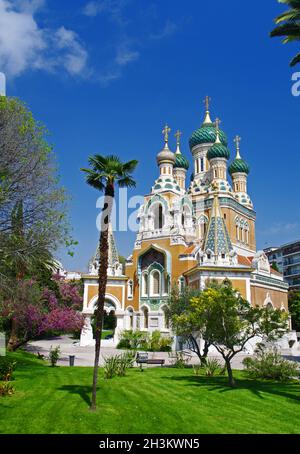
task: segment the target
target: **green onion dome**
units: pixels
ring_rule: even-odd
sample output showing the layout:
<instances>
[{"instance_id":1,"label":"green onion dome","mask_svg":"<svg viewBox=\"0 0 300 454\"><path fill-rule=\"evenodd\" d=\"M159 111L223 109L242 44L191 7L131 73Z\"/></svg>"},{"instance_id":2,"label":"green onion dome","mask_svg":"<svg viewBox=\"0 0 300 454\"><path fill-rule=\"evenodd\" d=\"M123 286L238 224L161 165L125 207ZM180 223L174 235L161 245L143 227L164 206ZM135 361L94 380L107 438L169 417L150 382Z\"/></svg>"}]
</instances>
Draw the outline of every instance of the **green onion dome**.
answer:
<instances>
[{"instance_id":1,"label":"green onion dome","mask_svg":"<svg viewBox=\"0 0 300 454\"><path fill-rule=\"evenodd\" d=\"M198 129L193 132L189 140L189 145L191 150L196 146L200 144L210 143L214 143L216 140L216 128L214 123L203 123L203 125ZM221 143L226 147L228 143L227 138L225 134L222 130L219 130L219 135Z\"/></svg>"},{"instance_id":2,"label":"green onion dome","mask_svg":"<svg viewBox=\"0 0 300 454\"><path fill-rule=\"evenodd\" d=\"M220 142L217 142L208 150L207 155L207 159L210 160L216 158L223 158L228 160L230 157L230 153L228 148ZM220 131L219 134L220 136Z\"/></svg>"},{"instance_id":3,"label":"green onion dome","mask_svg":"<svg viewBox=\"0 0 300 454\"><path fill-rule=\"evenodd\" d=\"M182 168L186 170L190 169L189 168L189 163L187 159L180 153L176 152L175 154L176 160L174 166L174 168Z\"/></svg>"},{"instance_id":4,"label":"green onion dome","mask_svg":"<svg viewBox=\"0 0 300 454\"><path fill-rule=\"evenodd\" d=\"M228 170L229 170L230 175L232 175L236 173L244 173L248 175L250 172L250 168L247 162L245 161L241 158L236 158L230 165Z\"/></svg>"}]
</instances>

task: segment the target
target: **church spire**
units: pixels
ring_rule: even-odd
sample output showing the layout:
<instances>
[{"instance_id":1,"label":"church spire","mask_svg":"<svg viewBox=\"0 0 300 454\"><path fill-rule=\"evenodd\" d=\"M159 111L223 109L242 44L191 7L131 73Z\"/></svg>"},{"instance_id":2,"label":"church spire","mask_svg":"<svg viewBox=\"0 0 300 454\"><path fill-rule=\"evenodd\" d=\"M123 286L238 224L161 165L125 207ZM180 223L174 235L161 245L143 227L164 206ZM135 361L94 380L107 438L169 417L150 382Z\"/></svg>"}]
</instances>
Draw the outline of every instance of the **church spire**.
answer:
<instances>
[{"instance_id":1,"label":"church spire","mask_svg":"<svg viewBox=\"0 0 300 454\"><path fill-rule=\"evenodd\" d=\"M165 149L169 149L168 143L169 137L169 133L171 132L171 128L166 124L163 130L162 131L163 136L164 134Z\"/></svg>"},{"instance_id":2,"label":"church spire","mask_svg":"<svg viewBox=\"0 0 300 454\"><path fill-rule=\"evenodd\" d=\"M241 137L237 135L234 140L234 141L236 145L236 159L241 159L240 150L240 145Z\"/></svg>"},{"instance_id":3,"label":"church spire","mask_svg":"<svg viewBox=\"0 0 300 454\"><path fill-rule=\"evenodd\" d=\"M216 128L216 137L215 144L221 144L220 137L220 130L219 128L221 121L219 118L216 118L215 122Z\"/></svg>"},{"instance_id":4,"label":"church spire","mask_svg":"<svg viewBox=\"0 0 300 454\"><path fill-rule=\"evenodd\" d=\"M205 105L206 109L204 123L203 121L203 125L208 124L212 124L212 122L210 116L210 108L209 110L211 98L208 96L206 96L204 100Z\"/></svg>"},{"instance_id":5,"label":"church spire","mask_svg":"<svg viewBox=\"0 0 300 454\"><path fill-rule=\"evenodd\" d=\"M214 256L214 260L216 264L221 257L222 260L222 255L227 256L233 249L227 228L224 220L222 214L221 209L219 204L218 193L215 186L213 186L214 192L214 197L212 209L208 228L204 246L204 250L207 254L211 252Z\"/></svg>"},{"instance_id":6,"label":"church spire","mask_svg":"<svg viewBox=\"0 0 300 454\"><path fill-rule=\"evenodd\" d=\"M181 154L180 145L180 140L182 133L180 130L176 130L178 131L175 133L177 148L176 146L176 151L175 153L176 155Z\"/></svg>"}]
</instances>

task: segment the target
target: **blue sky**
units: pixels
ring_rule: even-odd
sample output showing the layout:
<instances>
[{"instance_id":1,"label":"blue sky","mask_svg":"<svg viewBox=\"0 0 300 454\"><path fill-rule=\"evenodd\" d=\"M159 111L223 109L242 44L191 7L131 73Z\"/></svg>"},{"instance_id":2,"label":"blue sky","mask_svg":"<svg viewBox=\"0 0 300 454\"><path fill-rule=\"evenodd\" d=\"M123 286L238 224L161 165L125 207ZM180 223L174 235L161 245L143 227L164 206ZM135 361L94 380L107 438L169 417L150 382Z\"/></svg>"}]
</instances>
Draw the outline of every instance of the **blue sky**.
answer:
<instances>
[{"instance_id":1,"label":"blue sky","mask_svg":"<svg viewBox=\"0 0 300 454\"><path fill-rule=\"evenodd\" d=\"M130 195L148 193L158 173L155 157L162 145L161 130L167 120L172 129L171 148L175 148L174 132L178 127L182 132L182 152L191 159L187 139L203 120L203 98L208 94L212 97L211 115L222 119L222 128L228 135L232 157L234 155L233 138L237 133L242 137L241 153L250 164L249 191L257 212L257 240L259 248L283 243L300 237L299 189L299 120L300 98L291 95L291 76L294 71L287 64L298 48L294 44L283 46L278 39L270 39L268 35L273 26L273 18L284 9L276 0L254 0L244 8L239 0L217 1L135 0L63 1L53 0L0 0L0 71L7 73L7 95L20 97L28 104L37 119L43 121L51 132L50 141L54 144L62 182L71 197L70 212L74 238L80 241L73 259L61 253L64 264L70 269L84 270L95 249L98 236L95 223L98 212L96 208L97 193L85 184L80 168L87 165L87 157L92 153L117 154L124 160L135 158L140 162L136 173L137 187ZM131 233L116 233L120 253L127 256L131 251L135 235Z\"/></svg>"}]
</instances>

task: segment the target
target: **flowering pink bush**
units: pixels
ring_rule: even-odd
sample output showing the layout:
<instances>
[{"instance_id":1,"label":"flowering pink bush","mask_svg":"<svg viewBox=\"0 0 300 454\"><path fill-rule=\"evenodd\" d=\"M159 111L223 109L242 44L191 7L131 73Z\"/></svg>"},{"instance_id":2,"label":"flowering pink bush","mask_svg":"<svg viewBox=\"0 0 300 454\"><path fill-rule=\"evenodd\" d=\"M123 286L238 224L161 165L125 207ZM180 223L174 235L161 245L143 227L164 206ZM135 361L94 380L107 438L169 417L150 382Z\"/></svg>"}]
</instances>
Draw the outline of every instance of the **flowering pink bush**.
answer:
<instances>
[{"instance_id":1,"label":"flowering pink bush","mask_svg":"<svg viewBox=\"0 0 300 454\"><path fill-rule=\"evenodd\" d=\"M82 298L80 294L78 285L66 282L61 279L58 283L58 293L46 288L41 290L38 284L33 279L17 281L14 296L3 304L0 303L0 318L5 319L12 325L14 334L22 343L45 333L53 332L66 333L71 333L79 330L83 327L84 321L82 314L79 312L82 304Z\"/></svg>"}]
</instances>

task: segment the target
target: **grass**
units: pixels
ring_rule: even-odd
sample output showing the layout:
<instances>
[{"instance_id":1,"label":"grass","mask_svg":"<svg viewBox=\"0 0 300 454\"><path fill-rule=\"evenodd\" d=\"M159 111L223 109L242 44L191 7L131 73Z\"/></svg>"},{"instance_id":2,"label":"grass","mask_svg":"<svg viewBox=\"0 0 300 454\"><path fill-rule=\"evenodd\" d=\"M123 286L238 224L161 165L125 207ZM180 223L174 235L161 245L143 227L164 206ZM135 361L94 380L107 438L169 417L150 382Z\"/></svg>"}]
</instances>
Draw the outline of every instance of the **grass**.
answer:
<instances>
[{"instance_id":1,"label":"grass","mask_svg":"<svg viewBox=\"0 0 300 454\"><path fill-rule=\"evenodd\" d=\"M63 367L51 368L28 353L18 352L11 355L18 363L14 383L16 394L10 397L0 398L0 433L16 433L59 434L90 433L102 434L163 433L300 433L299 419L300 387L298 383L282 384L247 379L243 372L235 371L238 386L235 390L228 388L226 377L220 376L209 378L202 376L196 378L192 369L150 368L141 373L138 369L129 370L127 376L104 381L101 370L99 384L98 399L99 406L96 412L89 411L92 375L92 368L72 367Z\"/></svg>"}]
</instances>

